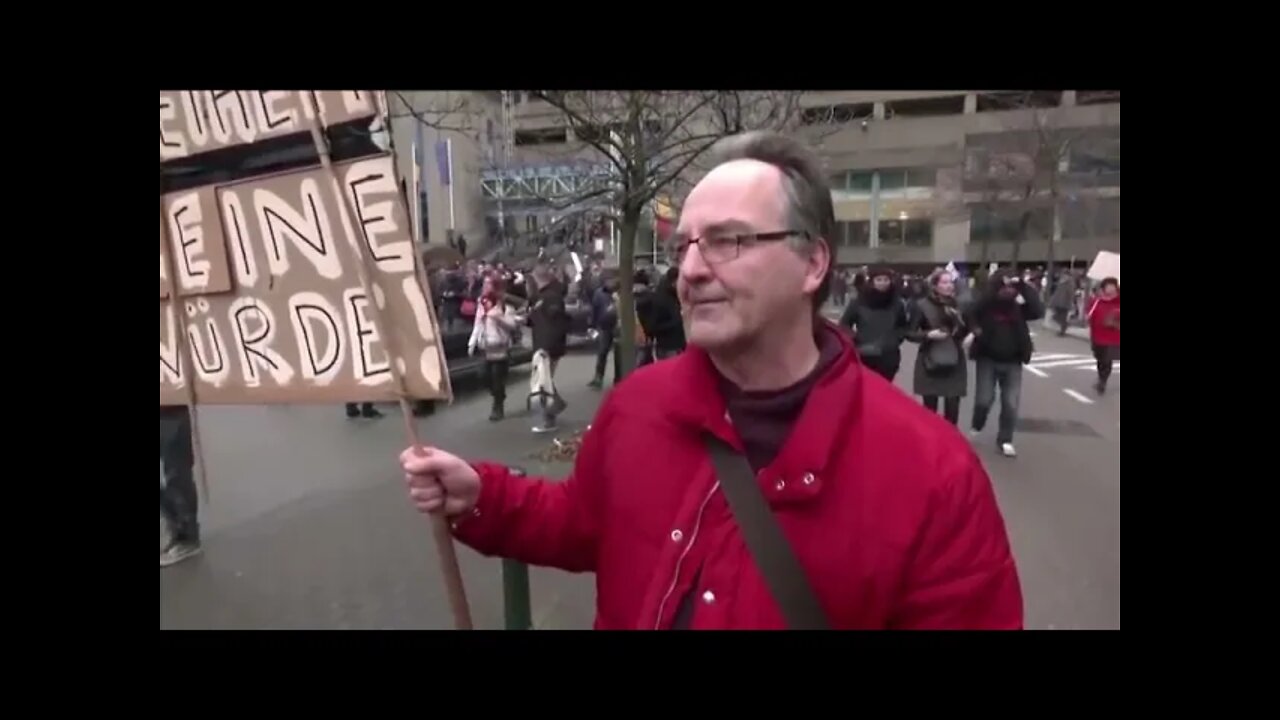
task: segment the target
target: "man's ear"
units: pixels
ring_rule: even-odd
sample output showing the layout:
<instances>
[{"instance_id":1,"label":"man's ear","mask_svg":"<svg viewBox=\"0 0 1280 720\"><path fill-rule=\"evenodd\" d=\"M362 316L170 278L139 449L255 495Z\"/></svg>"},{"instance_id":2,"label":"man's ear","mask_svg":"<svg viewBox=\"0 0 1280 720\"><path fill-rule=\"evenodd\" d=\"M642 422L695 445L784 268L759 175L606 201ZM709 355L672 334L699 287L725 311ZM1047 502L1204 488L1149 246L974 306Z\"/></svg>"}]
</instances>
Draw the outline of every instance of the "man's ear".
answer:
<instances>
[{"instance_id":1,"label":"man's ear","mask_svg":"<svg viewBox=\"0 0 1280 720\"><path fill-rule=\"evenodd\" d=\"M807 260L808 267L806 271L805 290L810 293L816 292L828 275L833 263L830 246L825 238L819 238L811 244Z\"/></svg>"}]
</instances>

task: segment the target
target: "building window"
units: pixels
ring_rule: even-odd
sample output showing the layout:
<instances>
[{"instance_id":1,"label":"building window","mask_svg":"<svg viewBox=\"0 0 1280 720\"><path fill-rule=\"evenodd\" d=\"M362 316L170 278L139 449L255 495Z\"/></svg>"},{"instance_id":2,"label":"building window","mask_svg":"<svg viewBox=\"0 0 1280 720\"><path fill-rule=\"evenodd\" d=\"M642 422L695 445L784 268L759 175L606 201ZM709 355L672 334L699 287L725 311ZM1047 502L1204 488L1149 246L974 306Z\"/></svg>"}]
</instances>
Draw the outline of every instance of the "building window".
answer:
<instances>
[{"instance_id":1,"label":"building window","mask_svg":"<svg viewBox=\"0 0 1280 720\"><path fill-rule=\"evenodd\" d=\"M879 224L879 245L884 246L931 247L933 236L933 221L929 219L899 219L895 220L882 220Z\"/></svg>"},{"instance_id":2,"label":"building window","mask_svg":"<svg viewBox=\"0 0 1280 720\"><path fill-rule=\"evenodd\" d=\"M908 99L885 102L886 118L922 117L954 115L964 114L965 94L950 96Z\"/></svg>"},{"instance_id":3,"label":"building window","mask_svg":"<svg viewBox=\"0 0 1280 720\"><path fill-rule=\"evenodd\" d=\"M834 245L841 247L870 247L870 221L862 220L860 221L841 221L836 223L836 234Z\"/></svg>"},{"instance_id":4,"label":"building window","mask_svg":"<svg viewBox=\"0 0 1280 720\"><path fill-rule=\"evenodd\" d=\"M893 168L880 170L880 191L902 190L908 188L933 188L936 184L937 169L933 168Z\"/></svg>"},{"instance_id":5,"label":"building window","mask_svg":"<svg viewBox=\"0 0 1280 720\"><path fill-rule=\"evenodd\" d=\"M514 134L514 142L516 146L525 146L567 143L567 128L559 128L546 128L523 130L517 130Z\"/></svg>"},{"instance_id":6,"label":"building window","mask_svg":"<svg viewBox=\"0 0 1280 720\"><path fill-rule=\"evenodd\" d=\"M1120 198L1079 198L1062 203L1061 210L1062 235L1063 239L1085 239L1120 235Z\"/></svg>"},{"instance_id":7,"label":"building window","mask_svg":"<svg viewBox=\"0 0 1280 720\"><path fill-rule=\"evenodd\" d=\"M976 110L980 112L1058 107L1061 103L1063 91L1006 91L977 94Z\"/></svg>"},{"instance_id":8,"label":"building window","mask_svg":"<svg viewBox=\"0 0 1280 720\"><path fill-rule=\"evenodd\" d=\"M971 210L970 229L970 243L993 242L1011 242L1018 238L1024 219L1026 224L1025 240L1046 240L1052 237L1053 229L1053 208L1043 207L1029 207L1019 203L993 203L973 206Z\"/></svg>"}]
</instances>

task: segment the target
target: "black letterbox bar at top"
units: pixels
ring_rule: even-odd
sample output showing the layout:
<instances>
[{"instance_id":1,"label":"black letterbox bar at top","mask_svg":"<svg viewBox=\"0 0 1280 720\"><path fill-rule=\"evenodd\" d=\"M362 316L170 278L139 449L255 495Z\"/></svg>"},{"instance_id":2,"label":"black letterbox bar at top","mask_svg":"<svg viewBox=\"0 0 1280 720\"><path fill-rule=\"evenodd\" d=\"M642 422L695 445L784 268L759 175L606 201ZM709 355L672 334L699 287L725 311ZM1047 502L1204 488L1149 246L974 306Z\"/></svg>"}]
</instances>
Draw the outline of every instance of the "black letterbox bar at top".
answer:
<instances>
[{"instance_id":1,"label":"black letterbox bar at top","mask_svg":"<svg viewBox=\"0 0 1280 720\"><path fill-rule=\"evenodd\" d=\"M191 156L160 162L161 195L203 186L224 184L317 165L320 161L309 130L247 144L236 145ZM370 118L364 118L330 126L325 130L333 163L337 163L382 153L373 141L369 130Z\"/></svg>"}]
</instances>

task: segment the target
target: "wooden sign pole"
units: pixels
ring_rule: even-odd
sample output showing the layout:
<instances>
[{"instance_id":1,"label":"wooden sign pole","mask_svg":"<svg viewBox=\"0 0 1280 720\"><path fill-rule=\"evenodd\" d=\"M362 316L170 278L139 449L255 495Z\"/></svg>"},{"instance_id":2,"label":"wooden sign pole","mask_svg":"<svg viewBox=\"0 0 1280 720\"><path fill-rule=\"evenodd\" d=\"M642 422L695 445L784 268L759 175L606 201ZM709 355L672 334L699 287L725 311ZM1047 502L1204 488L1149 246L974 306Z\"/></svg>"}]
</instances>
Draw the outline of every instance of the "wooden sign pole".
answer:
<instances>
[{"instance_id":1,"label":"wooden sign pole","mask_svg":"<svg viewBox=\"0 0 1280 720\"><path fill-rule=\"evenodd\" d=\"M418 435L404 379L396 360L404 358L394 346L389 326L373 292L372 277L374 262L366 242L358 237L354 239L360 247L355 262L361 282L393 359L388 364L398 389L398 399L403 419L406 436L415 452L425 452ZM466 630L474 629L451 531L447 519L441 514L431 516L431 525L456 629ZM323 166L330 174L344 203L349 223L359 216L332 164L328 146L322 130L320 110L314 91L307 91L313 114L310 130L316 150Z\"/></svg>"}]
</instances>

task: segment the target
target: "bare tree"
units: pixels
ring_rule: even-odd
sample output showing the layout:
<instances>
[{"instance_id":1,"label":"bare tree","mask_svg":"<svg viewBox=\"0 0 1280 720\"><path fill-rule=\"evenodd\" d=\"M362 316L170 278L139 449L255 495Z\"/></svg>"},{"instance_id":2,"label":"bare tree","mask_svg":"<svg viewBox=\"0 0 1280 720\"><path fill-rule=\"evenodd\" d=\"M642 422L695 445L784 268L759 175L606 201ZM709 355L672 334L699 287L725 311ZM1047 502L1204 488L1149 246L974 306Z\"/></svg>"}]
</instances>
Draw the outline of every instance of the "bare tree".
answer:
<instances>
[{"instance_id":1,"label":"bare tree","mask_svg":"<svg viewBox=\"0 0 1280 720\"><path fill-rule=\"evenodd\" d=\"M1028 111L1012 115L1006 131L988 137L989 141L970 148L966 164L966 184L980 192L979 207L986 211L986 221L997 226L1004 239L1012 243L1012 265L1017 270L1021 257L1022 244L1030 237L1037 236L1048 240L1048 272L1052 273L1055 260L1054 218L1065 189L1070 186L1070 157L1082 144L1118 156L1118 138L1114 148L1101 147L1094 128L1069 126L1063 122L1063 111L1058 105L1058 93L1035 91L985 93L979 97L980 104L989 104L991 109ZM981 240L981 263L985 264L989 256L990 231Z\"/></svg>"},{"instance_id":2,"label":"bare tree","mask_svg":"<svg viewBox=\"0 0 1280 720\"><path fill-rule=\"evenodd\" d=\"M529 93L532 98L546 103L559 115L572 140L594 150L594 157L608 169L603 177L573 193L554 198L554 209L567 210L588 208L614 220L620 229L619 255L620 291L619 315L623 372L629 372L634 362L635 311L631 282L637 237L647 207L660 193L683 197L683 191L704 169L697 162L716 141L727 135L754 129L788 130L799 118L799 92L786 91L563 91L541 90Z\"/></svg>"}]
</instances>

